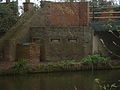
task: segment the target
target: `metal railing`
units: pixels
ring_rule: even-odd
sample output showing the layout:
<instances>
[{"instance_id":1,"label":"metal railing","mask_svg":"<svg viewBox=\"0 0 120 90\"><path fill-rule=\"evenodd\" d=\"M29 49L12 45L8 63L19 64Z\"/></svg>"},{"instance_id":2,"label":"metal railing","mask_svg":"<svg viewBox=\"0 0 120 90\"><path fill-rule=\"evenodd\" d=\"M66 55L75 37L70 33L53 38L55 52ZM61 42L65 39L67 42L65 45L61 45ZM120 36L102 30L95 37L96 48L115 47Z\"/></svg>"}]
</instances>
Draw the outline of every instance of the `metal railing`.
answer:
<instances>
[{"instance_id":1,"label":"metal railing","mask_svg":"<svg viewBox=\"0 0 120 90\"><path fill-rule=\"evenodd\" d=\"M91 22L92 21L107 21L111 20L112 21L116 21L120 20L120 6L116 6L112 7L114 6L102 7L96 7L92 6L94 7L90 7L90 13L89 11L90 18L89 16Z\"/></svg>"}]
</instances>

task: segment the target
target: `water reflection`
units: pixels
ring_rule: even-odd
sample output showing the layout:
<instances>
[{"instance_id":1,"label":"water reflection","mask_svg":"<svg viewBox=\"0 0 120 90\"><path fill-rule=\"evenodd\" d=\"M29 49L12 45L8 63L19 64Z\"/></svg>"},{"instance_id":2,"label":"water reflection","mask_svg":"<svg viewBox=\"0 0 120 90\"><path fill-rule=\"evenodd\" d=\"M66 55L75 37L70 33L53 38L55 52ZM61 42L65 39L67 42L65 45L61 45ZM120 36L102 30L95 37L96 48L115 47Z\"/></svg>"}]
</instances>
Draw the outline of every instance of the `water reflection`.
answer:
<instances>
[{"instance_id":1,"label":"water reflection","mask_svg":"<svg viewBox=\"0 0 120 90\"><path fill-rule=\"evenodd\" d=\"M93 73L91 72L86 71L78 72L71 72L57 73L41 74L28 75L20 76L0 76L0 90L75 90L75 87L78 90L96 90L95 87L94 79L97 77L98 78L105 80L116 80L120 79L119 73L120 75L120 70L116 70L114 71L97 71Z\"/></svg>"}]
</instances>

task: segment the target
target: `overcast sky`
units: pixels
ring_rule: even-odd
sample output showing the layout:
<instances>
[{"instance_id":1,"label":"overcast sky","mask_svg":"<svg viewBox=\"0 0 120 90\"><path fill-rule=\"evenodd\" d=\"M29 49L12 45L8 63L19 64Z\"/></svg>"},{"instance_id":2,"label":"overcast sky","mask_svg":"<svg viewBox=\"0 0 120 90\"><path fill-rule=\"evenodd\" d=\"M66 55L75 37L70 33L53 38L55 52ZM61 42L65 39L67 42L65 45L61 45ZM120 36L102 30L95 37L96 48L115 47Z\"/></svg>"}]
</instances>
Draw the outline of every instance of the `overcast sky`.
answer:
<instances>
[{"instance_id":1,"label":"overcast sky","mask_svg":"<svg viewBox=\"0 0 120 90\"><path fill-rule=\"evenodd\" d=\"M21 6L24 1L25 3L25 0L18 0L19 6ZM39 4L40 0L30 0L30 1L36 3L34 4ZM3 0L4 3L6 0ZM13 1L17 1L15 0L10 0Z\"/></svg>"},{"instance_id":2,"label":"overcast sky","mask_svg":"<svg viewBox=\"0 0 120 90\"><path fill-rule=\"evenodd\" d=\"M39 5L41 0L30 0L31 2L35 2L34 3ZM18 0L19 6L22 6L22 3L26 1L24 0ZM119 2L120 0L106 0L109 1ZM45 1L61 1L59 0L42 0ZM2 0L5 2L7 0ZM15 0L10 0L13 1L17 1ZM87 0L89 1L91 0Z\"/></svg>"},{"instance_id":3,"label":"overcast sky","mask_svg":"<svg viewBox=\"0 0 120 90\"><path fill-rule=\"evenodd\" d=\"M25 0L18 0L18 1L19 10L20 14L24 11L21 9L21 6L23 6L23 2L25 2ZM40 1L42 0L29 0L32 2L36 4L36 5L40 5ZM44 0L47 1L55 1L53 0ZM15 0L9 0L12 1L17 1ZM6 0L3 0L4 3Z\"/></svg>"},{"instance_id":4,"label":"overcast sky","mask_svg":"<svg viewBox=\"0 0 120 90\"><path fill-rule=\"evenodd\" d=\"M22 9L20 9L20 6L23 6L23 2L25 2L25 0L18 0L19 12L22 13ZM40 5L40 2L41 0L29 0L32 2L36 4L36 5ZM44 1L61 1L59 0L43 0ZM118 3L120 0L112 0L113 1ZM9 0L12 1L17 1L15 0ZM4 3L6 0L3 0ZM107 0L110 1L111 1L111 0ZM89 1L90 0L88 0L88 1Z\"/></svg>"},{"instance_id":5,"label":"overcast sky","mask_svg":"<svg viewBox=\"0 0 120 90\"><path fill-rule=\"evenodd\" d=\"M20 13L21 14L23 10L22 11L21 6L23 6L23 2L25 2L25 0L18 0L19 11ZM40 5L40 0L29 0L32 2L36 4L36 5ZM12 1L17 1L15 0L9 0ZM3 0L4 3L6 0Z\"/></svg>"}]
</instances>

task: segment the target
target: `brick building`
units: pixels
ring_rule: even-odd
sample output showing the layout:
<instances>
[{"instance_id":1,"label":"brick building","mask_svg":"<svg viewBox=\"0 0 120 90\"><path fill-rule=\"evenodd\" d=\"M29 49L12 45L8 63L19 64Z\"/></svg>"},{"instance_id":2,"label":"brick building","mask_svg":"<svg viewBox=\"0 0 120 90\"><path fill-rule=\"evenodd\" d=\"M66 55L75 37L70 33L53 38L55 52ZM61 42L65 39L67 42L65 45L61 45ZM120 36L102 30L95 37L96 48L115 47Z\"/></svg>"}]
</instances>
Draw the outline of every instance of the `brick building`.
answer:
<instances>
[{"instance_id":1,"label":"brick building","mask_svg":"<svg viewBox=\"0 0 120 90\"><path fill-rule=\"evenodd\" d=\"M103 47L100 41L98 40L100 39L98 35L96 35L89 25L90 24L89 7L89 3L87 2L72 2L74 3L68 2L55 2L43 1L45 2L41 2L41 7L40 11L34 12L32 12L33 8L33 3L28 2L24 4L26 7L25 11L26 11L25 16L25 20L16 26L9 37L6 37L7 41L9 42L8 47L7 49L4 45L4 47L2 50L4 57L6 57L6 60L15 61L13 60L19 59L23 57L24 59L28 58L33 60L33 62L38 60L39 58L39 61L52 61L71 60L75 60L80 61L82 58L94 53L101 53L104 55L108 55L108 53ZM29 50L28 50L30 46L23 46L23 50L19 49L17 46L26 42L29 43L33 43L37 45L35 46ZM30 57L21 56L21 55L19 57L19 52L23 52L26 47L29 53ZM24 55L26 55L26 52L24 52L25 54L21 54ZM33 55L36 54L36 53L41 55ZM18 49L18 53L16 53L17 49ZM39 47L38 48L38 49L35 48ZM22 47L21 45L20 48Z\"/></svg>"},{"instance_id":2,"label":"brick building","mask_svg":"<svg viewBox=\"0 0 120 90\"><path fill-rule=\"evenodd\" d=\"M64 3L64 2L59 3L53 2L42 2L41 5L43 6L41 6L44 11L43 10L42 15L48 17L44 20L46 20L46 25L41 25L39 24L40 20L36 23L32 24L32 25L30 28L30 42L35 43L36 43L41 46L40 50L41 48L40 54L41 52L41 59L42 61L46 60L48 61L73 60L81 60L81 59L89 54L92 54L92 32L90 28L89 27L89 4L88 2L72 3L68 2ZM37 16L36 19L34 17L34 21L35 20L39 18Z\"/></svg>"}]
</instances>

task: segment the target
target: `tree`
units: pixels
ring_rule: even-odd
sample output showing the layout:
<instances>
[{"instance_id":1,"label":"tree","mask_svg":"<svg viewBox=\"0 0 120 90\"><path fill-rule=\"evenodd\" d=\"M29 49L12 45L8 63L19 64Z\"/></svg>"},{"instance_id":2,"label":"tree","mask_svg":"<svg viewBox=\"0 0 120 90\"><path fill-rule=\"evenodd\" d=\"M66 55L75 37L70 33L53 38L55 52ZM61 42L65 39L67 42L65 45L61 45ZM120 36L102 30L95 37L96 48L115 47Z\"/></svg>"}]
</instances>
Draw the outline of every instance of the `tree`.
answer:
<instances>
[{"instance_id":1,"label":"tree","mask_svg":"<svg viewBox=\"0 0 120 90\"><path fill-rule=\"evenodd\" d=\"M1 3L3 0L0 0Z\"/></svg>"},{"instance_id":2,"label":"tree","mask_svg":"<svg viewBox=\"0 0 120 90\"><path fill-rule=\"evenodd\" d=\"M5 32L9 30L17 21L18 20L18 16L16 12L17 12L17 6L15 2L11 3L6 3L8 4L4 3L5 4L1 3L0 4L0 31L4 32L3 31Z\"/></svg>"}]
</instances>

